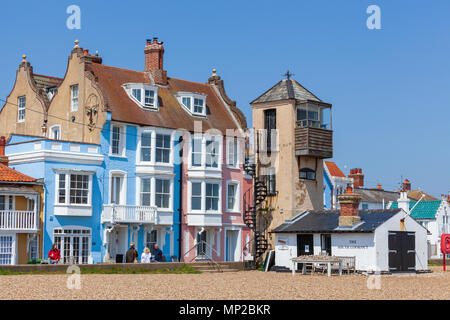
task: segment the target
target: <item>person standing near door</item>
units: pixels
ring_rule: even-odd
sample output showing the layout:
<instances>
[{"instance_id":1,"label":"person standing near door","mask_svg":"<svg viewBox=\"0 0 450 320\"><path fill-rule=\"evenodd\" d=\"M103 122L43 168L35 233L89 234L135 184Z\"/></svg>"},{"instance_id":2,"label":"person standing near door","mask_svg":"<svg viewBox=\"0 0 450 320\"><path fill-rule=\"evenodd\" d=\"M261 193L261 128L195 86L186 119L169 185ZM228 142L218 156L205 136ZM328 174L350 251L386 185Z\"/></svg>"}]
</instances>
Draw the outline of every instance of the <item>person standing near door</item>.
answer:
<instances>
[{"instance_id":1,"label":"person standing near door","mask_svg":"<svg viewBox=\"0 0 450 320\"><path fill-rule=\"evenodd\" d=\"M134 242L132 242L131 241L130 246L129 250L126 253L126 263L132 263L136 262L138 257L138 253L136 249L135 250L135 246Z\"/></svg>"},{"instance_id":2,"label":"person standing near door","mask_svg":"<svg viewBox=\"0 0 450 320\"><path fill-rule=\"evenodd\" d=\"M155 243L154 246L154 260L160 262L164 261L163 260L163 257L161 249L159 249L158 244Z\"/></svg>"}]
</instances>

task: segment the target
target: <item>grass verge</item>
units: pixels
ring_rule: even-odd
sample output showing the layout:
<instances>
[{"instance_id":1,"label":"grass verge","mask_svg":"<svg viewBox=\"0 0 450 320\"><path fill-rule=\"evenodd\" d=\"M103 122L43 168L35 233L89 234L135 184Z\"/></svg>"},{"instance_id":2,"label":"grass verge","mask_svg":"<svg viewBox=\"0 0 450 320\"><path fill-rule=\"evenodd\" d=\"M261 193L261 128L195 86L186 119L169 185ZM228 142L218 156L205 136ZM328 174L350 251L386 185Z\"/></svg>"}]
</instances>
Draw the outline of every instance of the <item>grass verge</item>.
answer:
<instances>
[{"instance_id":1,"label":"grass verge","mask_svg":"<svg viewBox=\"0 0 450 320\"><path fill-rule=\"evenodd\" d=\"M144 268L109 268L87 267L80 267L81 274L199 274L202 272L184 263L181 267L173 269L164 268L151 270ZM0 268L0 275L23 275L46 274L67 274L65 270L36 270L20 272L16 271L12 271L7 269Z\"/></svg>"}]
</instances>

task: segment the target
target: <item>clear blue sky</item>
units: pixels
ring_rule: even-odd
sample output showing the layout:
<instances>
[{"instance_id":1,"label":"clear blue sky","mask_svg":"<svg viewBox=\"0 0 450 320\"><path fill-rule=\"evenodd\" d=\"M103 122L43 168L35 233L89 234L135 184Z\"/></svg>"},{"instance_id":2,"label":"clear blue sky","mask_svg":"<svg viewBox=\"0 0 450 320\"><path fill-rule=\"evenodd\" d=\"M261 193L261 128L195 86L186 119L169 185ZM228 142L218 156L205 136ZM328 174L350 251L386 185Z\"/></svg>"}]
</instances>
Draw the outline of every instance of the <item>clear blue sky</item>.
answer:
<instances>
[{"instance_id":1,"label":"clear blue sky","mask_svg":"<svg viewBox=\"0 0 450 320\"><path fill-rule=\"evenodd\" d=\"M26 53L36 73L63 77L74 39L79 39L81 47L99 51L105 64L139 70L143 70L145 38L157 36L165 43L165 68L170 76L205 83L214 66L224 81L229 96L236 101L251 123L250 102L281 79L287 68L296 74L295 79L325 101L333 104L334 144L335 160L346 173L353 167L363 168L368 186L375 186L379 181L387 190L398 187L401 176L409 178L414 186L437 196L450 190L449 150L450 90L450 0L418 1L347 0L283 1L210 1L57 1L1 1L0 40L1 47L0 72L0 97L5 98L10 92L22 54ZM81 6L81 30L66 29L66 8L72 4ZM366 28L367 8L371 3L381 7L381 30L370 30Z\"/></svg>"}]
</instances>

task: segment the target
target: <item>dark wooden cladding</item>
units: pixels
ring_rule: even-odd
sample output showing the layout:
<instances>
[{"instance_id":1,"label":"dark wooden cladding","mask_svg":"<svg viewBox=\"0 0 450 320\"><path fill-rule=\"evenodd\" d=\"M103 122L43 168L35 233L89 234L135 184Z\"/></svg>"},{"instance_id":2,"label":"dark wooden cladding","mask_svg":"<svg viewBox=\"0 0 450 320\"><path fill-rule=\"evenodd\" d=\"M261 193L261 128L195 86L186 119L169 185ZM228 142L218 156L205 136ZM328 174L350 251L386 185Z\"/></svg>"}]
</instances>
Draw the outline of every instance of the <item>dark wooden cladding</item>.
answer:
<instances>
[{"instance_id":1,"label":"dark wooden cladding","mask_svg":"<svg viewBox=\"0 0 450 320\"><path fill-rule=\"evenodd\" d=\"M326 129L311 127L297 127L295 130L295 145L296 155L314 156L321 158L333 158L333 131Z\"/></svg>"}]
</instances>

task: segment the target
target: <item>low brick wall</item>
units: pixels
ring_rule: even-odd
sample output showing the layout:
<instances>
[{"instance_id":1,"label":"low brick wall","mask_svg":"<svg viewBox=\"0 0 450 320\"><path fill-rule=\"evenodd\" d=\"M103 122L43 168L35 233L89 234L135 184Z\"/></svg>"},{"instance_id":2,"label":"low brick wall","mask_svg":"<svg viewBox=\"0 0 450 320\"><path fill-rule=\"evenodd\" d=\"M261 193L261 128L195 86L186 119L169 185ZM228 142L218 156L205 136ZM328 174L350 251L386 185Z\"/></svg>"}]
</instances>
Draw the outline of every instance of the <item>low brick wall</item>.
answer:
<instances>
[{"instance_id":1,"label":"low brick wall","mask_svg":"<svg viewBox=\"0 0 450 320\"><path fill-rule=\"evenodd\" d=\"M181 267L185 264L195 267L204 266L208 266L209 262L200 262L188 263L180 262L168 262L158 263L110 263L88 264L77 265L77 267L99 269L111 269L115 268L132 269L139 269L156 270L166 268L170 270L176 269ZM38 272L50 272L66 270L69 266L68 264L56 264L52 265L48 264L27 264L25 265L1 265L0 269L7 270L14 272L29 272L33 271ZM244 270L244 262L218 262L222 269L231 269Z\"/></svg>"}]
</instances>

